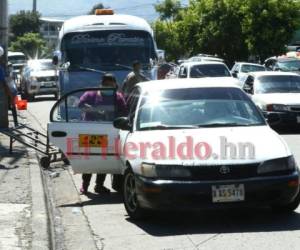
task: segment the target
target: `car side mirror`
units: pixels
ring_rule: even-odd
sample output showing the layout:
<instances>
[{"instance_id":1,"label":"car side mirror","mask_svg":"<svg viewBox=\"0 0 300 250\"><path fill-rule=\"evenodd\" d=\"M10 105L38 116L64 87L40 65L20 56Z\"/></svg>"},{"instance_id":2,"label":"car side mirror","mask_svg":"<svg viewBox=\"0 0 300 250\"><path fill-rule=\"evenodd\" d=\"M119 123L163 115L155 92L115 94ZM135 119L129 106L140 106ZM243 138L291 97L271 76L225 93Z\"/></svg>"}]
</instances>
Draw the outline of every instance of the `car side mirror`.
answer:
<instances>
[{"instance_id":1,"label":"car side mirror","mask_svg":"<svg viewBox=\"0 0 300 250\"><path fill-rule=\"evenodd\" d=\"M238 72L237 71L233 71L232 74L233 77L235 78L239 77L237 75Z\"/></svg>"},{"instance_id":2,"label":"car side mirror","mask_svg":"<svg viewBox=\"0 0 300 250\"><path fill-rule=\"evenodd\" d=\"M243 88L244 91L249 94L253 94L253 86L245 85Z\"/></svg>"},{"instance_id":3,"label":"car side mirror","mask_svg":"<svg viewBox=\"0 0 300 250\"><path fill-rule=\"evenodd\" d=\"M119 117L115 119L113 123L113 126L118 129L129 131L132 129L132 125L130 123L129 119L126 117Z\"/></svg>"}]
</instances>

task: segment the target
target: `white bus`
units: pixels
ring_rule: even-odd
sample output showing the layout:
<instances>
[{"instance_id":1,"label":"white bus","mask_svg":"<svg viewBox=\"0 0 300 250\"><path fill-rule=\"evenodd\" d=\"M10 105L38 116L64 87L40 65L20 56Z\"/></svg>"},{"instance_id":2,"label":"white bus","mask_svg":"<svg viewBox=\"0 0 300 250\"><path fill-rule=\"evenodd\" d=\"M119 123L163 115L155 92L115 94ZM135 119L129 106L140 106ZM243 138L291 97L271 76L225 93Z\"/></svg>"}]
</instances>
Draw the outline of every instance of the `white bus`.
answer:
<instances>
[{"instance_id":1,"label":"white bus","mask_svg":"<svg viewBox=\"0 0 300 250\"><path fill-rule=\"evenodd\" d=\"M153 35L153 31L150 26L144 19L137 17L128 15L114 14L112 10L96 10L95 15L79 16L66 21L63 25L60 32L59 37L57 56L55 61L60 65L59 69L60 95L62 95L73 90L86 87L98 87L103 73L113 73L117 79L119 85L122 85L124 79L131 70L132 63L137 60L143 65L143 73L150 79L155 79L157 74L156 66L154 67L157 57L156 44Z\"/></svg>"}]
</instances>

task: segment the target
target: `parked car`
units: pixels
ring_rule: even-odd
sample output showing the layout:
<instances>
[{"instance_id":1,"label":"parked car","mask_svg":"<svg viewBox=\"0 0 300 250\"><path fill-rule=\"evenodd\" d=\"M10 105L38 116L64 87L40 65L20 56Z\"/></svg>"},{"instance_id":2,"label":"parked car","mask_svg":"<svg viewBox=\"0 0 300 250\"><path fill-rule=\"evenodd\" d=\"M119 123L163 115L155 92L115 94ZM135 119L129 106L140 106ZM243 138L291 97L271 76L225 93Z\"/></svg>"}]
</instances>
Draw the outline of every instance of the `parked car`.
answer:
<instances>
[{"instance_id":1,"label":"parked car","mask_svg":"<svg viewBox=\"0 0 300 250\"><path fill-rule=\"evenodd\" d=\"M7 54L8 60L8 62L11 63L12 67L12 77L13 77L15 82L18 89L20 88L20 76L21 70L25 65L27 60L25 55L21 52L14 52L8 51L8 56Z\"/></svg>"},{"instance_id":2,"label":"parked car","mask_svg":"<svg viewBox=\"0 0 300 250\"><path fill-rule=\"evenodd\" d=\"M300 74L300 59L292 57L272 57L265 60L264 65L265 66L267 70L272 71L294 72Z\"/></svg>"},{"instance_id":3,"label":"parked car","mask_svg":"<svg viewBox=\"0 0 300 250\"><path fill-rule=\"evenodd\" d=\"M238 79L243 86L243 82L244 83L246 76L247 78L248 73L253 72L262 71L266 71L266 68L262 65L253 63L243 62L236 62L232 68L231 71L232 76Z\"/></svg>"},{"instance_id":4,"label":"parked car","mask_svg":"<svg viewBox=\"0 0 300 250\"><path fill-rule=\"evenodd\" d=\"M243 89L252 96L252 99L260 108L264 112L272 126L295 126L300 127L300 77L298 74L285 72L256 72L249 75L246 80Z\"/></svg>"},{"instance_id":5,"label":"parked car","mask_svg":"<svg viewBox=\"0 0 300 250\"><path fill-rule=\"evenodd\" d=\"M33 100L36 95L46 95L53 94L57 99L58 93L58 87L57 82L58 78L56 68L52 63L52 59L39 59L37 60L29 60L26 65L22 70L21 81L20 85L22 98L27 99L30 101Z\"/></svg>"},{"instance_id":6,"label":"parked car","mask_svg":"<svg viewBox=\"0 0 300 250\"><path fill-rule=\"evenodd\" d=\"M62 150L69 158L75 173L106 173L123 175L122 189L124 204L129 216L135 219L143 218L146 209L164 210L177 209L191 210L212 207L222 208L248 206L270 206L278 211L293 211L299 206L299 171L293 156L284 140L268 126L262 114L248 95L235 85L235 79L228 77L226 83L222 82L223 78L202 78L200 79L173 79L147 82L136 85L129 97L129 113L127 117L119 117L115 119L110 115L114 113L114 102L109 102L101 108L102 117L97 120L90 121L68 117L69 109L76 108L76 102L70 102L72 96L80 96L91 89L74 91L61 98L52 109L48 131L50 141ZM245 151L239 151L244 142L249 146ZM56 118L58 114L65 113L64 119ZM111 91L99 88L91 91ZM114 95L102 93L114 100ZM80 110L79 104L76 109Z\"/></svg>"},{"instance_id":7,"label":"parked car","mask_svg":"<svg viewBox=\"0 0 300 250\"><path fill-rule=\"evenodd\" d=\"M186 62L180 65L178 72L177 78L192 78L211 77L231 77L231 74L228 68L224 63L220 62L204 61L200 61L202 62Z\"/></svg>"}]
</instances>

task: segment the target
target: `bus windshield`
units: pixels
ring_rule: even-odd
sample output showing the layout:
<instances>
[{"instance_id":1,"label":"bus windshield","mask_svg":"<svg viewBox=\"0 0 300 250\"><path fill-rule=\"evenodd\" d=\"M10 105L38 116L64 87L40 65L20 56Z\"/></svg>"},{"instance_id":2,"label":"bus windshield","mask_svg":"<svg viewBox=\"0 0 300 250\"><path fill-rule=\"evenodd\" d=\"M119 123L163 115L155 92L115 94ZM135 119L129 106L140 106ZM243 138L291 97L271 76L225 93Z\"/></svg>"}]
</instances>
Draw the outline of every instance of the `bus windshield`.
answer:
<instances>
[{"instance_id":1,"label":"bus windshield","mask_svg":"<svg viewBox=\"0 0 300 250\"><path fill-rule=\"evenodd\" d=\"M71 33L67 34L63 39L61 48L65 62L70 62L71 66L78 66L98 68L101 67L122 65L131 66L133 61L138 60L144 65L149 64L151 58L155 59L156 55L152 36L148 32L132 30L103 30L99 31L94 31Z\"/></svg>"}]
</instances>

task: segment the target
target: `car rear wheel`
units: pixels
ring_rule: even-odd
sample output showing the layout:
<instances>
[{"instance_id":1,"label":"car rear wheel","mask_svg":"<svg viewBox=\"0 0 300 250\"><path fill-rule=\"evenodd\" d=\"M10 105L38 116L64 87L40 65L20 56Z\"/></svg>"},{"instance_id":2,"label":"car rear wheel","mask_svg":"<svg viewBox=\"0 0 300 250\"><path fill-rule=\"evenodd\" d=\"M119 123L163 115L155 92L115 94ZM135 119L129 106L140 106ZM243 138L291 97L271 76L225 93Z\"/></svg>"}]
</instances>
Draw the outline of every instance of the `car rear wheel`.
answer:
<instances>
[{"instance_id":1,"label":"car rear wheel","mask_svg":"<svg viewBox=\"0 0 300 250\"><path fill-rule=\"evenodd\" d=\"M299 191L294 201L285 205L276 205L272 206L272 210L275 212L286 213L290 213L297 209L300 203L300 191Z\"/></svg>"},{"instance_id":2,"label":"car rear wheel","mask_svg":"<svg viewBox=\"0 0 300 250\"><path fill-rule=\"evenodd\" d=\"M141 208L139 204L137 199L136 188L135 176L132 170L131 169L127 169L124 176L123 191L123 196L125 208L128 214L131 218L136 220L141 219L145 216L145 210Z\"/></svg>"}]
</instances>

